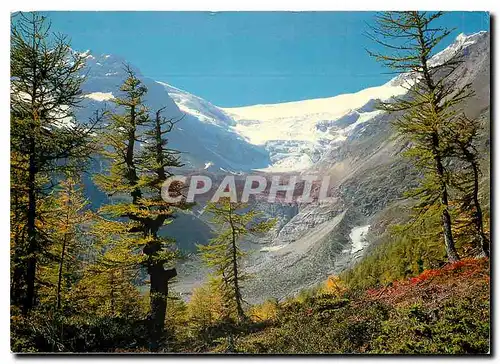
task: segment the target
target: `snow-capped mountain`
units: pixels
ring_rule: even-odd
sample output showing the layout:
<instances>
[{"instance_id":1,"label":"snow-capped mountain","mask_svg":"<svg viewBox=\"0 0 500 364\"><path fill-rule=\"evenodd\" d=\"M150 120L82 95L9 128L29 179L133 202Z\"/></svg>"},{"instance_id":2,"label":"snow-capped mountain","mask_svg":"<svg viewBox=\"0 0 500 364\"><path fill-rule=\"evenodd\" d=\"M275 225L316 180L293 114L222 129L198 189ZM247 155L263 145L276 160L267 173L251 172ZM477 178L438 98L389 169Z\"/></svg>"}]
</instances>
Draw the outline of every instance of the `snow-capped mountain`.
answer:
<instances>
[{"instance_id":1,"label":"snow-capped mountain","mask_svg":"<svg viewBox=\"0 0 500 364\"><path fill-rule=\"evenodd\" d=\"M182 119L168 138L172 148L183 152L183 161L187 168L202 169L206 167L215 170L224 169L234 171L246 171L257 168L263 168L269 165L270 161L267 151L261 146L251 144L231 128L232 119L225 115L224 111L212 106L206 101L165 84L143 76L138 68L132 67L148 89L145 99L145 103L152 112L165 106L164 116L175 119ZM119 87L127 77L124 69L125 59L112 55L93 55L87 51L83 53L86 59L86 67L82 71L82 77L86 77L83 86L84 100L82 107L77 110L77 118L84 119L90 117L90 112L101 108L112 109L115 105L109 101L114 97L120 95Z\"/></svg>"},{"instance_id":2,"label":"snow-capped mountain","mask_svg":"<svg viewBox=\"0 0 500 364\"><path fill-rule=\"evenodd\" d=\"M334 97L276 104L251 106L236 108L224 108L218 107L199 97L163 82L159 82L165 89L181 111L205 124L214 125L229 133L236 133L247 142L268 152L270 160L268 165L257 169L270 172L299 171L311 166L320 159L324 151L341 143L360 125L380 114L374 108L377 101L384 101L393 96L398 96L406 93L406 88L401 84L391 81L384 85L363 90L356 93L339 95ZM93 93L89 97L100 99L109 94ZM213 161L207 161L205 165L214 166Z\"/></svg>"},{"instance_id":3,"label":"snow-capped mountain","mask_svg":"<svg viewBox=\"0 0 500 364\"><path fill-rule=\"evenodd\" d=\"M262 145L269 151L272 165L264 170L271 171L280 171L303 170L310 167L320 159L324 151L335 147L344 142L355 129L381 113L374 108L377 101L385 101L392 97L404 94L407 90L402 86L390 82L382 86L365 89L356 93L339 95L335 97L266 105L259 105L237 108L229 108L223 109L237 121L234 130L246 137L251 144Z\"/></svg>"},{"instance_id":4,"label":"snow-capped mountain","mask_svg":"<svg viewBox=\"0 0 500 364\"><path fill-rule=\"evenodd\" d=\"M377 101L386 101L395 96L402 96L415 81L410 74L398 76L383 85L369 88L354 93L338 95L333 97L275 104L266 104L232 108L218 107L203 99L170 85L160 82L177 105L182 111L205 123L216 125L230 132L235 132L246 140L250 144L261 147L269 153L270 164L260 170L271 172L284 172L305 170L321 160L325 152L337 147L344 142L356 131L362 131L363 125L379 116L381 112L374 109ZM487 32L480 32L467 36L461 33L451 45L431 58L431 65L437 65L451 58L459 52L466 52L469 47L485 36Z\"/></svg>"},{"instance_id":5,"label":"snow-capped mountain","mask_svg":"<svg viewBox=\"0 0 500 364\"><path fill-rule=\"evenodd\" d=\"M158 83L164 87L168 94L174 101L181 111L185 112L187 114L194 116L202 122L217 125L223 127L231 126L235 125L235 121L220 108L201 98L163 82L158 81Z\"/></svg>"},{"instance_id":6,"label":"snow-capped mountain","mask_svg":"<svg viewBox=\"0 0 500 364\"><path fill-rule=\"evenodd\" d=\"M373 243L385 228L394 221L394 215L385 212L401 203L401 195L416 179L416 173L409 163L400 156L403 143L398 143L390 126L392 116L375 110L375 102L406 94L406 88L416 81L409 74L401 75L383 85L333 97L268 105L258 105L235 108L223 108L171 85L144 77L136 70L149 90L145 103L153 110L167 106L167 116L178 118L185 115L170 137L171 147L183 151L182 158L188 167L212 172L225 171L236 173L257 169L269 172L294 171L318 171L331 177L331 194L336 201L325 204L280 205L263 203L256 208L280 220L279 229L265 241L245 242L253 252L248 257L247 270L255 276L246 286L248 300L252 303L271 296L280 298L325 279L328 274L337 274L363 255L366 247ZM489 33L481 32L469 36L459 35L453 44L432 58L435 65L460 54L465 54L465 61L458 67L453 76L458 88L470 82L476 94L462 106L470 118L478 118L486 127L489 122ZM111 98L119 95L119 86L124 81L123 59L110 55L95 56L87 52L87 69L84 87L85 103L82 113L102 107L112 107ZM193 248L194 244L207 242L211 228L198 216L183 214L179 220L168 226L168 235L176 238L179 245ZM188 292L204 278L198 263L191 260L178 266L179 280L175 288L179 293Z\"/></svg>"},{"instance_id":7,"label":"snow-capped mountain","mask_svg":"<svg viewBox=\"0 0 500 364\"><path fill-rule=\"evenodd\" d=\"M462 33L458 35L453 43L442 51L434 55L430 60L430 65L435 66L443 63L449 60L453 57L459 52L463 52L467 54L468 47L479 42L483 39L488 36L488 31L481 31L470 35L466 35Z\"/></svg>"},{"instance_id":8,"label":"snow-capped mountain","mask_svg":"<svg viewBox=\"0 0 500 364\"><path fill-rule=\"evenodd\" d=\"M411 75L400 75L383 85L333 97L275 104L268 104L231 108L218 107L203 99L166 83L143 77L137 67L131 66L141 78L148 88L146 103L152 110L166 106L166 116L174 118L184 117L172 134L170 141L173 147L184 152L184 159L188 167L206 169L213 171L227 170L236 172L257 169L270 172L299 171L309 168L322 159L324 155L344 143L355 133L363 130L366 124L380 116L381 112L374 109L377 101L388 101L391 97L404 95L413 81ZM94 55L87 51L82 53L86 59L86 67L82 74L86 81L83 86L86 104L79 117L89 117L85 113L89 110L112 106L109 101L119 94L119 87L125 77L123 66L126 62L123 58L112 55ZM461 33L452 44L431 59L432 64L439 64L461 52L466 53L469 47L486 36L486 31L467 36Z\"/></svg>"}]
</instances>

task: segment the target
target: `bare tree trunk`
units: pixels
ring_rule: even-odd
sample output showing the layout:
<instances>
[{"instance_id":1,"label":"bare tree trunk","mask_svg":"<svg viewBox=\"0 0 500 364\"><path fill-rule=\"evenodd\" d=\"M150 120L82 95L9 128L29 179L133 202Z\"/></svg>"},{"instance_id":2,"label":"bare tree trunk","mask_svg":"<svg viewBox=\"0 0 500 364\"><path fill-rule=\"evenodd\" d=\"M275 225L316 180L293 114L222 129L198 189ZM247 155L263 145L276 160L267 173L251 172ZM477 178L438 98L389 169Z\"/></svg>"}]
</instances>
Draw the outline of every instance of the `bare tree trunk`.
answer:
<instances>
[{"instance_id":1,"label":"bare tree trunk","mask_svg":"<svg viewBox=\"0 0 500 364\"><path fill-rule=\"evenodd\" d=\"M455 247L451 229L451 219L447 208L443 209L442 217L443 231L444 235L445 247L447 254L449 262L455 262L461 260L457 252Z\"/></svg>"},{"instance_id":2,"label":"bare tree trunk","mask_svg":"<svg viewBox=\"0 0 500 364\"><path fill-rule=\"evenodd\" d=\"M234 238L233 241L233 263L234 285L234 291L237 311L238 317L241 322L245 319L245 315L244 311L242 307L242 298L240 289L239 284L238 270L237 263L236 248Z\"/></svg>"},{"instance_id":3,"label":"bare tree trunk","mask_svg":"<svg viewBox=\"0 0 500 364\"><path fill-rule=\"evenodd\" d=\"M28 245L27 250L27 256L28 254L26 276L27 288L24 306L22 310L26 313L33 308L35 296L35 283L37 259L36 255L37 251L36 230L35 222L36 218L36 188L35 181L36 171L34 151L35 147L35 143L32 137L30 145L29 172L28 179L28 201L27 224Z\"/></svg>"},{"instance_id":4,"label":"bare tree trunk","mask_svg":"<svg viewBox=\"0 0 500 364\"><path fill-rule=\"evenodd\" d=\"M484 231L483 219L483 215L478 196L479 194L479 172L477 164L473 159L470 163L472 167L474 176L474 183L473 198L475 209L474 223L475 225L478 237L478 248L480 249L481 255L485 257L489 257L489 242Z\"/></svg>"},{"instance_id":5,"label":"bare tree trunk","mask_svg":"<svg viewBox=\"0 0 500 364\"><path fill-rule=\"evenodd\" d=\"M239 286L238 263L235 228L232 219L232 212L231 205L229 205L229 222L231 227L232 235L232 247L231 245L232 251L232 265L234 280L233 286L236 306L237 312L238 317L240 321L245 321L245 315L244 311L242 307L242 300L241 291Z\"/></svg>"},{"instance_id":6,"label":"bare tree trunk","mask_svg":"<svg viewBox=\"0 0 500 364\"><path fill-rule=\"evenodd\" d=\"M62 249L58 270L57 294L56 308L59 310L61 309L61 295L62 279L62 275L65 256L67 243L66 242L66 236L63 241Z\"/></svg>"},{"instance_id":7,"label":"bare tree trunk","mask_svg":"<svg viewBox=\"0 0 500 364\"><path fill-rule=\"evenodd\" d=\"M444 186L441 195L441 202L444 207L442 214L442 221L445 246L446 251L448 258L450 262L455 262L461 260L456 250L454 241L452 233L452 227L451 218L448 209L448 196L446 186Z\"/></svg>"},{"instance_id":8,"label":"bare tree trunk","mask_svg":"<svg viewBox=\"0 0 500 364\"><path fill-rule=\"evenodd\" d=\"M155 352L159 350L161 341L163 337L167 307L168 285L169 280L177 275L176 268L165 270L162 263L155 263L150 269L150 314L149 318L150 330L150 341L149 350Z\"/></svg>"},{"instance_id":9,"label":"bare tree trunk","mask_svg":"<svg viewBox=\"0 0 500 364\"><path fill-rule=\"evenodd\" d=\"M451 219L448 208L449 208L447 185L446 184L445 177L444 168L442 164L441 158L437 150L438 142L437 135L434 135L434 155L436 170L441 186L441 204L443 208L442 215L442 226L444 238L445 247L448 259L451 262L455 262L461 259L460 258L456 250L452 232L452 226Z\"/></svg>"},{"instance_id":10,"label":"bare tree trunk","mask_svg":"<svg viewBox=\"0 0 500 364\"><path fill-rule=\"evenodd\" d=\"M11 304L22 305L23 290L22 286L25 272L24 271L22 263L23 249L24 236L20 236L21 234L16 227L14 238L15 245L12 260L13 270L11 276L10 294ZM13 221L13 225L17 225L21 220L19 216L19 196L18 192L11 189L11 193L14 198L12 209L14 210L15 216Z\"/></svg>"},{"instance_id":11,"label":"bare tree trunk","mask_svg":"<svg viewBox=\"0 0 500 364\"><path fill-rule=\"evenodd\" d=\"M111 288L110 293L110 304L111 316L114 317L115 315L115 289L114 285L115 285L114 275L114 271L112 270L111 269L110 276L110 284Z\"/></svg>"},{"instance_id":12,"label":"bare tree trunk","mask_svg":"<svg viewBox=\"0 0 500 364\"><path fill-rule=\"evenodd\" d=\"M164 270L162 265L157 264L151 268L150 277L150 343L149 350L153 352L158 351L163 334L167 305L166 298L168 294L168 288L167 283L164 277Z\"/></svg>"},{"instance_id":13,"label":"bare tree trunk","mask_svg":"<svg viewBox=\"0 0 500 364\"><path fill-rule=\"evenodd\" d=\"M61 295L62 279L62 275L63 269L66 250L68 236L67 235L67 230L65 234L64 233L63 241L60 258L58 270L57 295L56 306L57 310L61 310ZM71 190L69 190L68 195L68 203L66 217L66 229L68 228L70 223L69 219L70 214L69 210L71 207Z\"/></svg>"}]
</instances>

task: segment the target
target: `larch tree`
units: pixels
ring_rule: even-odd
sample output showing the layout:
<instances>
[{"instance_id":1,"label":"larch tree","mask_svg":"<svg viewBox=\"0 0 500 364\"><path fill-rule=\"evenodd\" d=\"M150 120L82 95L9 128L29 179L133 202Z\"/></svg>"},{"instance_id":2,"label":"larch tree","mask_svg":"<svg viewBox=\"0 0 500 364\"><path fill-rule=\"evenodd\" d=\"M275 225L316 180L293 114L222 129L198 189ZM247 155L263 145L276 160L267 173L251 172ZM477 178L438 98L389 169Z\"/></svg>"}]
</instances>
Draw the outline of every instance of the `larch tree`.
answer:
<instances>
[{"instance_id":1,"label":"larch tree","mask_svg":"<svg viewBox=\"0 0 500 364\"><path fill-rule=\"evenodd\" d=\"M64 173L77 170L81 170L92 150L89 146L94 126L98 123L99 116L89 122L76 121L74 112L82 99L81 86L83 79L80 75L85 62L82 56L72 51L66 37L50 32L50 24L45 17L35 13L17 13L13 16L11 30L11 79L10 96L12 173L16 174L14 181L19 189L14 195L13 203L22 201L26 209L25 213L16 216L25 220L16 222L23 227L23 233L16 237L19 246L13 251L17 254L22 254L22 258L13 257L13 261L18 261L17 268L14 273L21 276L14 279L24 281L22 292L23 310L26 314L34 305L36 300L36 280L37 264L46 244L44 233L40 229L39 221L41 217L40 200L49 193Z\"/></svg>"},{"instance_id":2,"label":"larch tree","mask_svg":"<svg viewBox=\"0 0 500 364\"><path fill-rule=\"evenodd\" d=\"M111 239L110 244L122 246L124 263L137 268L145 268L150 278L150 310L149 314L150 332L150 350L155 352L159 349L164 330L168 291L168 281L177 275L175 268L165 268L174 263L176 254L173 240L160 237L159 232L161 227L171 222L175 215L176 210L189 207L182 202L176 203L165 202L161 196L162 183L171 175L168 169L181 166L177 152L169 149L166 134L171 131L176 121L162 116L162 108L152 115L143 102L147 89L130 67L126 66L127 78L120 88L121 96L113 99L117 111L108 113L109 125L101 136L103 147L102 155L110 163L105 171L94 178L101 190L114 197L112 202L100 208L100 213L104 218L101 222L101 235L106 235Z\"/></svg>"},{"instance_id":3,"label":"larch tree","mask_svg":"<svg viewBox=\"0 0 500 364\"><path fill-rule=\"evenodd\" d=\"M457 117L452 126L445 129L446 135L449 140L450 149L449 152L450 156L458 160L457 170L453 171L453 176L452 183L458 190L459 211L465 214L466 217L463 222L464 226L472 225L476 249L479 253L479 255L484 257L489 256L489 240L484 227L484 218L479 196L481 172L480 163L480 154L477 148L480 125L478 121L469 118L464 114Z\"/></svg>"},{"instance_id":4,"label":"larch tree","mask_svg":"<svg viewBox=\"0 0 500 364\"><path fill-rule=\"evenodd\" d=\"M406 154L413 159L424 177L419 187L413 191L412 196L419 199L417 207L420 216L427 211L434 209L440 210L445 247L449 262L459 260L452 231L452 220L450 210L450 187L449 174L446 168L447 139L443 135L444 128L450 128L457 118L459 112L457 105L472 94L469 84L458 88L450 76L462 61L459 56L437 61L430 61L441 41L450 34L451 30L439 26L437 20L444 14L440 12L428 12L406 11L404 12L384 12L376 16L376 25L372 27L369 35L382 50L378 51L369 51L370 55L397 73L402 74L403 86L409 91L402 97L393 97L390 101L379 104L379 109L396 114L397 118L394 124L398 132L410 141L410 147Z\"/></svg>"},{"instance_id":5,"label":"larch tree","mask_svg":"<svg viewBox=\"0 0 500 364\"><path fill-rule=\"evenodd\" d=\"M83 196L82 188L78 186L75 178L68 178L60 183L60 185L46 201L48 211L45 215L44 224L48 226L44 229L50 241L48 249L48 262L40 266L40 279L45 282L46 296L53 300L56 309L61 311L64 302L66 302L69 291L79 278L83 266L82 258L88 248L88 242L86 238L85 225L89 225L93 217L92 213L88 208L89 202Z\"/></svg>"},{"instance_id":6,"label":"larch tree","mask_svg":"<svg viewBox=\"0 0 500 364\"><path fill-rule=\"evenodd\" d=\"M16 305L22 304L22 300L25 288L25 280L26 266L24 256L24 252L26 248L26 230L28 198L26 192L26 163L18 153L11 152L10 157L11 168L10 175L11 186L10 195L11 202L10 215L10 248L11 262L10 266L11 270L11 289L10 294L11 300L11 304Z\"/></svg>"},{"instance_id":7,"label":"larch tree","mask_svg":"<svg viewBox=\"0 0 500 364\"><path fill-rule=\"evenodd\" d=\"M110 247L108 246L106 251L98 255L84 266L79 280L69 294L74 309L80 314L91 317L116 318L124 318L135 320L143 316L145 309L144 300L136 284L138 272L135 268L123 263L131 253L119 245ZM102 249L102 245L98 243L97 248Z\"/></svg>"},{"instance_id":8,"label":"larch tree","mask_svg":"<svg viewBox=\"0 0 500 364\"><path fill-rule=\"evenodd\" d=\"M217 202L209 202L205 209L206 213L211 214L212 218L211 222L217 227L218 231L217 235L209 241L208 245L198 245L202 259L208 267L212 268L215 281L220 283L220 289L228 309L233 308L235 312L228 312L227 317L235 316L240 322L246 319L243 307L242 284L248 277L241 268L241 261L245 254L241 246L242 240L250 235L260 234L268 231L276 224L275 220L261 220L259 212L249 208L247 204L232 201L227 197L223 197Z\"/></svg>"}]
</instances>

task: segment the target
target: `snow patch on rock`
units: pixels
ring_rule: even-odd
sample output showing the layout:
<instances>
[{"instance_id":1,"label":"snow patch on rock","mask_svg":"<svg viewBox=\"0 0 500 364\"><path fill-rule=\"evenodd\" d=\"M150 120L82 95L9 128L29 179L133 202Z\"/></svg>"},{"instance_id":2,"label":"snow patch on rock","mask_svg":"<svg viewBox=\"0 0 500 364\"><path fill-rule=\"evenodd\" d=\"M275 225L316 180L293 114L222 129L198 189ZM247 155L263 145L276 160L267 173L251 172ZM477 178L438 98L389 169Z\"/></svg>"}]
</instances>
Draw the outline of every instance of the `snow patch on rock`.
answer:
<instances>
[{"instance_id":1,"label":"snow patch on rock","mask_svg":"<svg viewBox=\"0 0 500 364\"><path fill-rule=\"evenodd\" d=\"M287 245L276 245L274 246L264 247L260 249L260 252L272 252L277 251L285 247Z\"/></svg>"},{"instance_id":2,"label":"snow patch on rock","mask_svg":"<svg viewBox=\"0 0 500 364\"><path fill-rule=\"evenodd\" d=\"M351 248L351 254L354 254L364 249L367 245L366 235L369 230L370 226L371 225L367 225L363 226L357 226L352 229L350 235L349 233L349 237L352 243Z\"/></svg>"},{"instance_id":3,"label":"snow patch on rock","mask_svg":"<svg viewBox=\"0 0 500 364\"><path fill-rule=\"evenodd\" d=\"M87 94L86 93L85 97L88 98L101 102L110 100L114 98L112 92L95 92Z\"/></svg>"},{"instance_id":4,"label":"snow patch on rock","mask_svg":"<svg viewBox=\"0 0 500 364\"><path fill-rule=\"evenodd\" d=\"M174 101L176 103L180 110L195 117L202 122L222 126L234 125L235 124L234 120L218 107L203 99L166 83L158 81L156 82L163 86L169 95Z\"/></svg>"}]
</instances>

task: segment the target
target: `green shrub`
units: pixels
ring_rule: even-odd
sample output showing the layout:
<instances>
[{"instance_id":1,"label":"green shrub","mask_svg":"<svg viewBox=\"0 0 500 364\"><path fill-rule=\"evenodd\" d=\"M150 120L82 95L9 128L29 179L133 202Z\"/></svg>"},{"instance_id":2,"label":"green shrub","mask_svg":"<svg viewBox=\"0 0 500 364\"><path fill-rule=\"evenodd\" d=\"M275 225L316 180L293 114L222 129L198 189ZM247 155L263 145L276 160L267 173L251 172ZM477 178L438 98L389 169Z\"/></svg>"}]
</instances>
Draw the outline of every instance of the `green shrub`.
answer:
<instances>
[{"instance_id":1,"label":"green shrub","mask_svg":"<svg viewBox=\"0 0 500 364\"><path fill-rule=\"evenodd\" d=\"M382 334L374 340L374 351L381 353L428 354L454 354L487 353L489 349L489 303L479 301L470 297L460 299L449 299L437 308L431 308L416 304L406 308L396 310L388 321L384 322Z\"/></svg>"}]
</instances>

